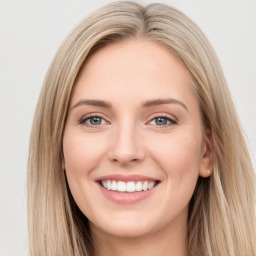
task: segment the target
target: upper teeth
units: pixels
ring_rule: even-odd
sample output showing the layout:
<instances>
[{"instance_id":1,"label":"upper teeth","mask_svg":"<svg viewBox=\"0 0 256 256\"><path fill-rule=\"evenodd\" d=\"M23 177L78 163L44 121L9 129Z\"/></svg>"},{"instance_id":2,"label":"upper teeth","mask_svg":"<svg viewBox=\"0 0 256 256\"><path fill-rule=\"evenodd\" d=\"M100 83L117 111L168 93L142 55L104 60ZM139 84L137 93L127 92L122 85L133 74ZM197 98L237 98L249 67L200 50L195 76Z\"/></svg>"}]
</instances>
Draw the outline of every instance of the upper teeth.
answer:
<instances>
[{"instance_id":1,"label":"upper teeth","mask_svg":"<svg viewBox=\"0 0 256 256\"><path fill-rule=\"evenodd\" d=\"M127 192L144 191L151 189L155 186L156 182L154 181L136 181L138 182L131 181L127 182L119 181L112 180L114 181L108 180L103 180L105 181L101 181L101 183L103 186L105 188L109 190L123 192Z\"/></svg>"}]
</instances>

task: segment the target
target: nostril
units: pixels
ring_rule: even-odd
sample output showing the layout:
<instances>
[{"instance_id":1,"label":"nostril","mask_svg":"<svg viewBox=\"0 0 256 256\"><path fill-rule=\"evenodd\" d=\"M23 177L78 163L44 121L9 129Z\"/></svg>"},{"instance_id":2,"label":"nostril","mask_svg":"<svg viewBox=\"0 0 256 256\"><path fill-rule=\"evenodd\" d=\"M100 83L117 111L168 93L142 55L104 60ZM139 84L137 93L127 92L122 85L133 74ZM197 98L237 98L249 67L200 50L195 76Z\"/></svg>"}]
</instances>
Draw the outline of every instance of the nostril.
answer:
<instances>
[{"instance_id":1,"label":"nostril","mask_svg":"<svg viewBox=\"0 0 256 256\"><path fill-rule=\"evenodd\" d=\"M145 155L144 148L144 146L138 138L136 140L134 137L134 132L128 133L130 132L125 131L121 132L121 130L119 136L115 137L115 140L113 140L113 144L109 149L108 155L110 160L114 162L124 163L128 163L132 162L134 163L139 161L143 159Z\"/></svg>"},{"instance_id":2,"label":"nostril","mask_svg":"<svg viewBox=\"0 0 256 256\"><path fill-rule=\"evenodd\" d=\"M118 153L114 155L113 154L112 160L115 162L125 163L136 162L140 160L139 156L135 155L137 154L129 153L122 153L120 152Z\"/></svg>"},{"instance_id":3,"label":"nostril","mask_svg":"<svg viewBox=\"0 0 256 256\"><path fill-rule=\"evenodd\" d=\"M138 162L141 160L136 158L123 157L120 157L112 159L113 162L117 162L121 164L126 164Z\"/></svg>"}]
</instances>

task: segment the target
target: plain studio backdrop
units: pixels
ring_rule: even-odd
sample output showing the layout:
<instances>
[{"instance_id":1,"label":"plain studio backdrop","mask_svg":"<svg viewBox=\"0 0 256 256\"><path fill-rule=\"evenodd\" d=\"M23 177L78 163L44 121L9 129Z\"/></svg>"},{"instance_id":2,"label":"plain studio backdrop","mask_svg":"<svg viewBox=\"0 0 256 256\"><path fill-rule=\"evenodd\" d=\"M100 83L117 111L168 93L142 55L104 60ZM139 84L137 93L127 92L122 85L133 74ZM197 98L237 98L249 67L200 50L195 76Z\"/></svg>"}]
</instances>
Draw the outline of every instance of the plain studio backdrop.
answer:
<instances>
[{"instance_id":1,"label":"plain studio backdrop","mask_svg":"<svg viewBox=\"0 0 256 256\"><path fill-rule=\"evenodd\" d=\"M26 223L26 171L28 152L29 137L34 111L45 74L51 61L59 46L67 34L84 18L95 9L110 2L101 0L0 0L0 168L1 172L0 181L0 256L24 256L28 253ZM169 4L179 9L193 19L204 32L214 47L220 60L242 123L255 168L256 164L256 51L256 0L169 0L164 1L155 1ZM153 1L136 1L146 5Z\"/></svg>"}]
</instances>

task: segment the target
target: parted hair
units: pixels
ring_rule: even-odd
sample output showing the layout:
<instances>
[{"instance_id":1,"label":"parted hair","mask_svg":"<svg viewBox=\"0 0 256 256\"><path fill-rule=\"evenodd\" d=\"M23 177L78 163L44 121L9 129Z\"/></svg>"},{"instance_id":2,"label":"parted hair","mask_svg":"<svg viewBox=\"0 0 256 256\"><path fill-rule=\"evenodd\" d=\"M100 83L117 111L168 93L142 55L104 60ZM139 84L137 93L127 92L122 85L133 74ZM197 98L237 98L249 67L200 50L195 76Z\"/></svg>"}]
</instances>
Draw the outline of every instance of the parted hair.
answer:
<instances>
[{"instance_id":1,"label":"parted hair","mask_svg":"<svg viewBox=\"0 0 256 256\"><path fill-rule=\"evenodd\" d=\"M212 47L205 36L195 23L182 13L174 8L163 4L151 4L145 7L133 2L121 1L112 3L96 11L78 25L68 36L60 47L49 68L38 100L33 123L30 142L27 180L28 202L29 251L31 256L93 256L93 242L90 238L90 232L87 218L79 210L71 195L62 166L63 158L62 139L72 88L79 72L89 56L99 49L109 44L122 40L142 38L158 43L169 49L184 65L190 73L193 81L191 85L194 89L199 102L203 129L211 129L214 152L214 164L212 175L208 178L198 178L197 184L189 206L189 213L187 223L187 255L192 256L251 256L256 255L255 212L255 179L252 165L241 127L220 64Z\"/></svg>"}]
</instances>

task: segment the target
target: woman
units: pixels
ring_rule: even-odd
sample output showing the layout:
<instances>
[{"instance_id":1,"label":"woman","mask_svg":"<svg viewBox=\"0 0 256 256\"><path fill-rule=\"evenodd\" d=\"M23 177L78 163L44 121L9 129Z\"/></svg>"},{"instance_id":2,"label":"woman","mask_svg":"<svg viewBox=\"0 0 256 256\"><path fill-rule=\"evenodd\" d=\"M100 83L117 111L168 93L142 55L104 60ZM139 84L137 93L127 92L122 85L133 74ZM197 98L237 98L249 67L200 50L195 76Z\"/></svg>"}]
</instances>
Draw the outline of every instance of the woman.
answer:
<instances>
[{"instance_id":1,"label":"woman","mask_svg":"<svg viewBox=\"0 0 256 256\"><path fill-rule=\"evenodd\" d=\"M37 106L31 136L28 175L28 217L31 255L126 255L130 254L137 255L256 255L255 239L254 186L254 176L251 162L236 113L221 69L212 47L197 26L182 13L166 5L154 4L145 7L129 2L116 2L96 11L76 28L67 38L60 48L48 71Z\"/></svg>"}]
</instances>

